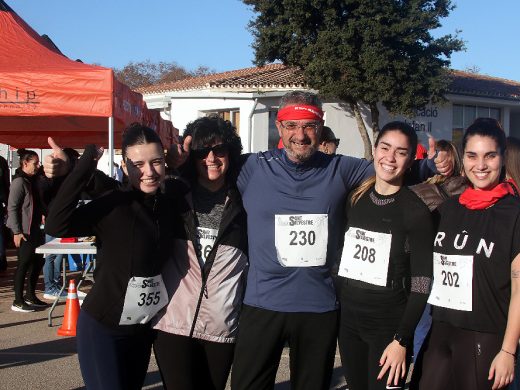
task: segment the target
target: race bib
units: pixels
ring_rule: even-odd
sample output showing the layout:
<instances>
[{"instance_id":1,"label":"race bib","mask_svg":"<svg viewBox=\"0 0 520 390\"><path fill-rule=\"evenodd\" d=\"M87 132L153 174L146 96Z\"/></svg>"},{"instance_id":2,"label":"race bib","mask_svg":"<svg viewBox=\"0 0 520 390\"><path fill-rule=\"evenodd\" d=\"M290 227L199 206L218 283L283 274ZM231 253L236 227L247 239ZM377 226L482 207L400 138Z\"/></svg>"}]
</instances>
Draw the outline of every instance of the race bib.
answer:
<instances>
[{"instance_id":1,"label":"race bib","mask_svg":"<svg viewBox=\"0 0 520 390\"><path fill-rule=\"evenodd\" d=\"M123 310L119 324L123 325L144 324L150 321L153 316L168 303L168 297L161 274L151 277L133 277L129 280L126 292Z\"/></svg>"},{"instance_id":2,"label":"race bib","mask_svg":"<svg viewBox=\"0 0 520 390\"><path fill-rule=\"evenodd\" d=\"M275 243L278 261L282 266L291 267L302 267L321 266L326 263L328 236L328 214L304 214L302 215L275 215Z\"/></svg>"},{"instance_id":3,"label":"race bib","mask_svg":"<svg viewBox=\"0 0 520 390\"><path fill-rule=\"evenodd\" d=\"M433 256L434 264L434 273L433 286L428 301L430 304L451 309L465 311L472 311L472 292L473 270L473 256L451 255L446 255L434 252Z\"/></svg>"},{"instance_id":4,"label":"race bib","mask_svg":"<svg viewBox=\"0 0 520 390\"><path fill-rule=\"evenodd\" d=\"M345 234L344 246L338 275L345 277L380 286L386 286L388 271L390 252L392 235L387 233L374 232L354 227L350 227Z\"/></svg>"},{"instance_id":5,"label":"race bib","mask_svg":"<svg viewBox=\"0 0 520 390\"><path fill-rule=\"evenodd\" d=\"M198 243L200 254L200 258L203 263L205 263L208 256L215 243L218 233L218 229L212 229L208 228L198 227L197 232Z\"/></svg>"}]
</instances>

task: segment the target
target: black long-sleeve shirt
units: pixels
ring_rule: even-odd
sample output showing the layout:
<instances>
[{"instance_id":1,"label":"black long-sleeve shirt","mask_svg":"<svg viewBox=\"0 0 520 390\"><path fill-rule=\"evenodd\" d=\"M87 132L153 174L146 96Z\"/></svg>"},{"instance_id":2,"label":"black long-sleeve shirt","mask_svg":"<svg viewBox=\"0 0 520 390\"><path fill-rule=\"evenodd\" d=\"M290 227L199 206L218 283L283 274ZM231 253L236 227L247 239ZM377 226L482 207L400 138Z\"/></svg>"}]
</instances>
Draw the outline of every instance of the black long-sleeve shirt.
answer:
<instances>
[{"instance_id":1,"label":"black long-sleeve shirt","mask_svg":"<svg viewBox=\"0 0 520 390\"><path fill-rule=\"evenodd\" d=\"M389 196L384 196L376 193L373 186L358 201L354 206L347 207L347 228L352 227L374 232L391 234L391 243L387 279L387 289L396 284L405 285L410 291L404 312L396 332L408 341L412 340L414 331L424 309L428 297L433 269L433 262L432 253L433 249L434 227L429 210L419 198L405 186L396 193ZM369 291L367 284L367 289L359 288L359 296L341 304L350 305L363 304L365 291L368 298L372 299L375 295Z\"/></svg>"}]
</instances>

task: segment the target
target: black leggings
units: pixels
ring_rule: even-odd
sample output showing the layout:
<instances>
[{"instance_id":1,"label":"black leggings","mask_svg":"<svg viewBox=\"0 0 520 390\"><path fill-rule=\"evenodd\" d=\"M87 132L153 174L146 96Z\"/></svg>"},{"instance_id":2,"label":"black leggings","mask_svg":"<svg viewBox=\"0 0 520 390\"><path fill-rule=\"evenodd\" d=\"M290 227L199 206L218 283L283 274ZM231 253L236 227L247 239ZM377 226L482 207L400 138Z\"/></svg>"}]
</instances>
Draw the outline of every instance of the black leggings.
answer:
<instances>
[{"instance_id":1,"label":"black leggings","mask_svg":"<svg viewBox=\"0 0 520 390\"><path fill-rule=\"evenodd\" d=\"M140 332L128 333L122 325L121 329L107 327L81 309L78 321L76 342L81 372L87 389L104 390L137 390L142 388L146 376L151 354L152 344L155 332L149 326L144 326Z\"/></svg>"},{"instance_id":2,"label":"black leggings","mask_svg":"<svg viewBox=\"0 0 520 390\"><path fill-rule=\"evenodd\" d=\"M172 334L157 330L157 335L154 345L154 351L165 389L180 390L224 390L232 364L235 344L214 342Z\"/></svg>"},{"instance_id":3,"label":"black leggings","mask_svg":"<svg viewBox=\"0 0 520 390\"><path fill-rule=\"evenodd\" d=\"M35 248L44 243L43 242L42 236L38 234L34 234L30 236L26 236L27 240L22 240L18 252L18 262L14 277L14 281L15 303L23 303L23 295L25 278L28 272L29 274L26 293L27 297L31 298L35 298L35 291L37 282L44 263L44 259L42 255L35 253Z\"/></svg>"},{"instance_id":4,"label":"black leggings","mask_svg":"<svg viewBox=\"0 0 520 390\"><path fill-rule=\"evenodd\" d=\"M343 285L340 296L341 310L341 317L339 335L339 346L342 363L349 390L373 390L386 389L389 370L381 380L376 380L380 370L379 361L386 347L393 341L393 337L400 323L406 303L406 294L404 290L396 291L381 291L367 290ZM413 350L411 345L407 350L406 363L407 371L410 363ZM397 388L404 389L406 378L400 380Z\"/></svg>"},{"instance_id":5,"label":"black leggings","mask_svg":"<svg viewBox=\"0 0 520 390\"><path fill-rule=\"evenodd\" d=\"M503 335L485 333L462 329L445 323L434 320L429 334L424 343L414 368L410 389L445 390L487 390L491 388L493 382L487 379L491 364L495 356L500 351Z\"/></svg>"}]
</instances>

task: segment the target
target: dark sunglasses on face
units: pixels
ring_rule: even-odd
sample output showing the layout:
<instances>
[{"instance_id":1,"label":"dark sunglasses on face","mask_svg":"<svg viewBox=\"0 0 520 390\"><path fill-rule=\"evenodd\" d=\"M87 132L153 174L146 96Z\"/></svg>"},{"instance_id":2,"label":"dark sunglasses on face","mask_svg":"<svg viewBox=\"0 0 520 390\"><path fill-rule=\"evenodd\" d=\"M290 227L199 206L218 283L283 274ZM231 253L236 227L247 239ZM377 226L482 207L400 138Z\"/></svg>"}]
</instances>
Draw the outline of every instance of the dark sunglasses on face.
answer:
<instances>
[{"instance_id":1,"label":"dark sunglasses on face","mask_svg":"<svg viewBox=\"0 0 520 390\"><path fill-rule=\"evenodd\" d=\"M217 157L223 157L227 154L229 149L227 144L220 144L210 147L205 147L197 149L192 149L191 152L194 157L198 159L202 159L206 158L209 154L211 151Z\"/></svg>"},{"instance_id":2,"label":"dark sunglasses on face","mask_svg":"<svg viewBox=\"0 0 520 390\"><path fill-rule=\"evenodd\" d=\"M337 147L339 146L340 140L341 139L331 139L326 141L327 142L333 142L336 146Z\"/></svg>"}]
</instances>

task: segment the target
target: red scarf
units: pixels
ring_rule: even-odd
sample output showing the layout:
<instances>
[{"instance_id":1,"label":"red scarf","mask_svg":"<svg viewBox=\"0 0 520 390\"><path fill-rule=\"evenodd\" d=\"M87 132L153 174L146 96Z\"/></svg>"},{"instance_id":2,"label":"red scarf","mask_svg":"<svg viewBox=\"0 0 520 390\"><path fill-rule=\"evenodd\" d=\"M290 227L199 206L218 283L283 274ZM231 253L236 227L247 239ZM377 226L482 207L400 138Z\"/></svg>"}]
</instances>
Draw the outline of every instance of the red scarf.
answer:
<instances>
[{"instance_id":1,"label":"red scarf","mask_svg":"<svg viewBox=\"0 0 520 390\"><path fill-rule=\"evenodd\" d=\"M500 183L490 190L476 190L473 188L469 187L459 196L459 203L471 210L480 210L485 209L495 204L499 200L508 194L514 194L514 193L511 187L508 183Z\"/></svg>"},{"instance_id":2,"label":"red scarf","mask_svg":"<svg viewBox=\"0 0 520 390\"><path fill-rule=\"evenodd\" d=\"M287 106L279 110L277 116L277 121L294 120L310 119L317 120L323 120L323 111L319 108L314 106L308 105L294 105L292 106Z\"/></svg>"}]
</instances>

